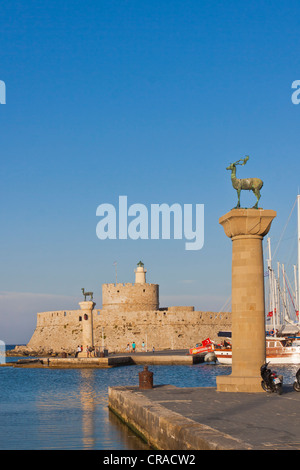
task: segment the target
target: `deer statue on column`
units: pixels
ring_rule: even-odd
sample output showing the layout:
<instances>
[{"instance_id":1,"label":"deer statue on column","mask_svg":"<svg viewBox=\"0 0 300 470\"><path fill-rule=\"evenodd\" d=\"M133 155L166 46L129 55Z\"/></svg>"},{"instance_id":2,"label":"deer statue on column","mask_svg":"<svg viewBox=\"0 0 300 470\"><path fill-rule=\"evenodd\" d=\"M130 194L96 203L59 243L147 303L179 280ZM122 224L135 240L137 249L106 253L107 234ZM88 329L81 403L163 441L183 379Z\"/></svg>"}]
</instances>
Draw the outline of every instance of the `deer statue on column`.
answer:
<instances>
[{"instance_id":1,"label":"deer statue on column","mask_svg":"<svg viewBox=\"0 0 300 470\"><path fill-rule=\"evenodd\" d=\"M83 294L85 298L85 302L86 301L86 297L89 296L90 296L90 299L92 302L93 298L93 292L85 292L85 288L83 288L81 289Z\"/></svg>"},{"instance_id":2,"label":"deer statue on column","mask_svg":"<svg viewBox=\"0 0 300 470\"><path fill-rule=\"evenodd\" d=\"M252 190L255 195L257 199L256 203L253 208L257 209L259 200L261 196L260 191L263 185L263 181L258 178L252 178L240 179L236 178L236 166L239 165L244 166L247 162L249 160L249 156L247 156L243 159L241 159L234 163L231 163L225 170L231 170L231 180L233 188L236 189L238 197L238 205L234 208L240 208L240 196L241 190Z\"/></svg>"}]
</instances>

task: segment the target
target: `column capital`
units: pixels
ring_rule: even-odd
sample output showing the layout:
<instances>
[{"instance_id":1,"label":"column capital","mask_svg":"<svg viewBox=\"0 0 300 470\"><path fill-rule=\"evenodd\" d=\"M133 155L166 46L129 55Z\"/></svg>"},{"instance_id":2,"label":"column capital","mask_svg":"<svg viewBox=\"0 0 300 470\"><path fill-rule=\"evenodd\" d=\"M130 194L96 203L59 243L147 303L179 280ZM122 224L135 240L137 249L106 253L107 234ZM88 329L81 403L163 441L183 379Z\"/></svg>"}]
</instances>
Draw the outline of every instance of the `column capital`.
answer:
<instances>
[{"instance_id":1,"label":"column capital","mask_svg":"<svg viewBox=\"0 0 300 470\"><path fill-rule=\"evenodd\" d=\"M233 209L221 217L220 216L219 222L223 227L226 235L231 239L235 239L235 237L245 236L263 238L269 231L273 220L276 216L276 211L272 210L256 209Z\"/></svg>"},{"instance_id":2,"label":"column capital","mask_svg":"<svg viewBox=\"0 0 300 470\"><path fill-rule=\"evenodd\" d=\"M96 304L92 301L81 301L83 302L79 302L79 305L82 310L93 310L93 309Z\"/></svg>"}]
</instances>

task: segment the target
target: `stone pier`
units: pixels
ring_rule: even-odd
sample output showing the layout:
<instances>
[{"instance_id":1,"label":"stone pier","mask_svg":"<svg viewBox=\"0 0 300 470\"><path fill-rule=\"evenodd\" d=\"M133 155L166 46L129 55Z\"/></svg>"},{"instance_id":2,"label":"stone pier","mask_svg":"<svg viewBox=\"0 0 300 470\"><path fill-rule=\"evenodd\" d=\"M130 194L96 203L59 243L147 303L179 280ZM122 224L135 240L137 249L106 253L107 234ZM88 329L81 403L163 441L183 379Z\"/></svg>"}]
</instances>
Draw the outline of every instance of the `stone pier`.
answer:
<instances>
[{"instance_id":1,"label":"stone pier","mask_svg":"<svg viewBox=\"0 0 300 470\"><path fill-rule=\"evenodd\" d=\"M219 223L223 226L225 233L232 241L232 374L228 376L217 376L217 390L231 392L263 392L261 386L260 367L265 361L265 311L264 288L264 271L262 241L264 236L269 232L272 221L276 216L276 212L272 210L254 209L233 209L219 219Z\"/></svg>"}]
</instances>

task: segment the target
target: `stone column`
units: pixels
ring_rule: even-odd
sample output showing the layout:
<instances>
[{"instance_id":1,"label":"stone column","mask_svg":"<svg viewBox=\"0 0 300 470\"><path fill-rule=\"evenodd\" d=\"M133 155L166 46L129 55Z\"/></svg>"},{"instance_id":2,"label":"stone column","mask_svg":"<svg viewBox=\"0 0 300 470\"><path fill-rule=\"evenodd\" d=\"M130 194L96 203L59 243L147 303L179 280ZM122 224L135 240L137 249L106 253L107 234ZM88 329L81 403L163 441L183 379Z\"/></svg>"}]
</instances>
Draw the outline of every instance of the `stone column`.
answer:
<instances>
[{"instance_id":1,"label":"stone column","mask_svg":"<svg viewBox=\"0 0 300 470\"><path fill-rule=\"evenodd\" d=\"M226 235L232 239L232 372L230 376L217 376L217 391L238 392L263 392L261 386L260 367L265 361L266 348L265 343L265 313L264 290L264 269L262 243L263 237L269 232L272 221L276 216L276 212L272 210L254 209L233 209L218 220L223 227Z\"/></svg>"},{"instance_id":2,"label":"stone column","mask_svg":"<svg viewBox=\"0 0 300 470\"><path fill-rule=\"evenodd\" d=\"M93 322L92 313L93 309L96 304L92 301L84 301L79 303L80 307L82 311L82 340L83 352L79 353L78 357L87 357L86 348L94 345L93 332Z\"/></svg>"}]
</instances>

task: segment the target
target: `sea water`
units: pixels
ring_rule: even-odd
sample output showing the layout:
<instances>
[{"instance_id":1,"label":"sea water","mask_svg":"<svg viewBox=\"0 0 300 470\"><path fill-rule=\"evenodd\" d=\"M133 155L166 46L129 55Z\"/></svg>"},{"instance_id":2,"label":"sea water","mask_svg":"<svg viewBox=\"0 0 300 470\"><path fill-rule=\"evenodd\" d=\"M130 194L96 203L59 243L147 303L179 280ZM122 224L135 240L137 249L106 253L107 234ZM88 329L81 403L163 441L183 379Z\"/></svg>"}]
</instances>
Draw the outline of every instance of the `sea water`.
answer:
<instances>
[{"instance_id":1,"label":"sea water","mask_svg":"<svg viewBox=\"0 0 300 470\"><path fill-rule=\"evenodd\" d=\"M112 413L108 409L108 387L122 385L138 385L138 374L143 370L143 366L126 366L109 369L62 369L40 368L15 368L9 367L0 367L0 449L5 450L73 449L130 450L148 449L147 445ZM148 366L154 374L154 385L172 384L178 387L216 387L216 376L231 373L231 367L205 363L189 366ZM277 366L276 371L283 374L285 383L293 383L298 366Z\"/></svg>"}]
</instances>

